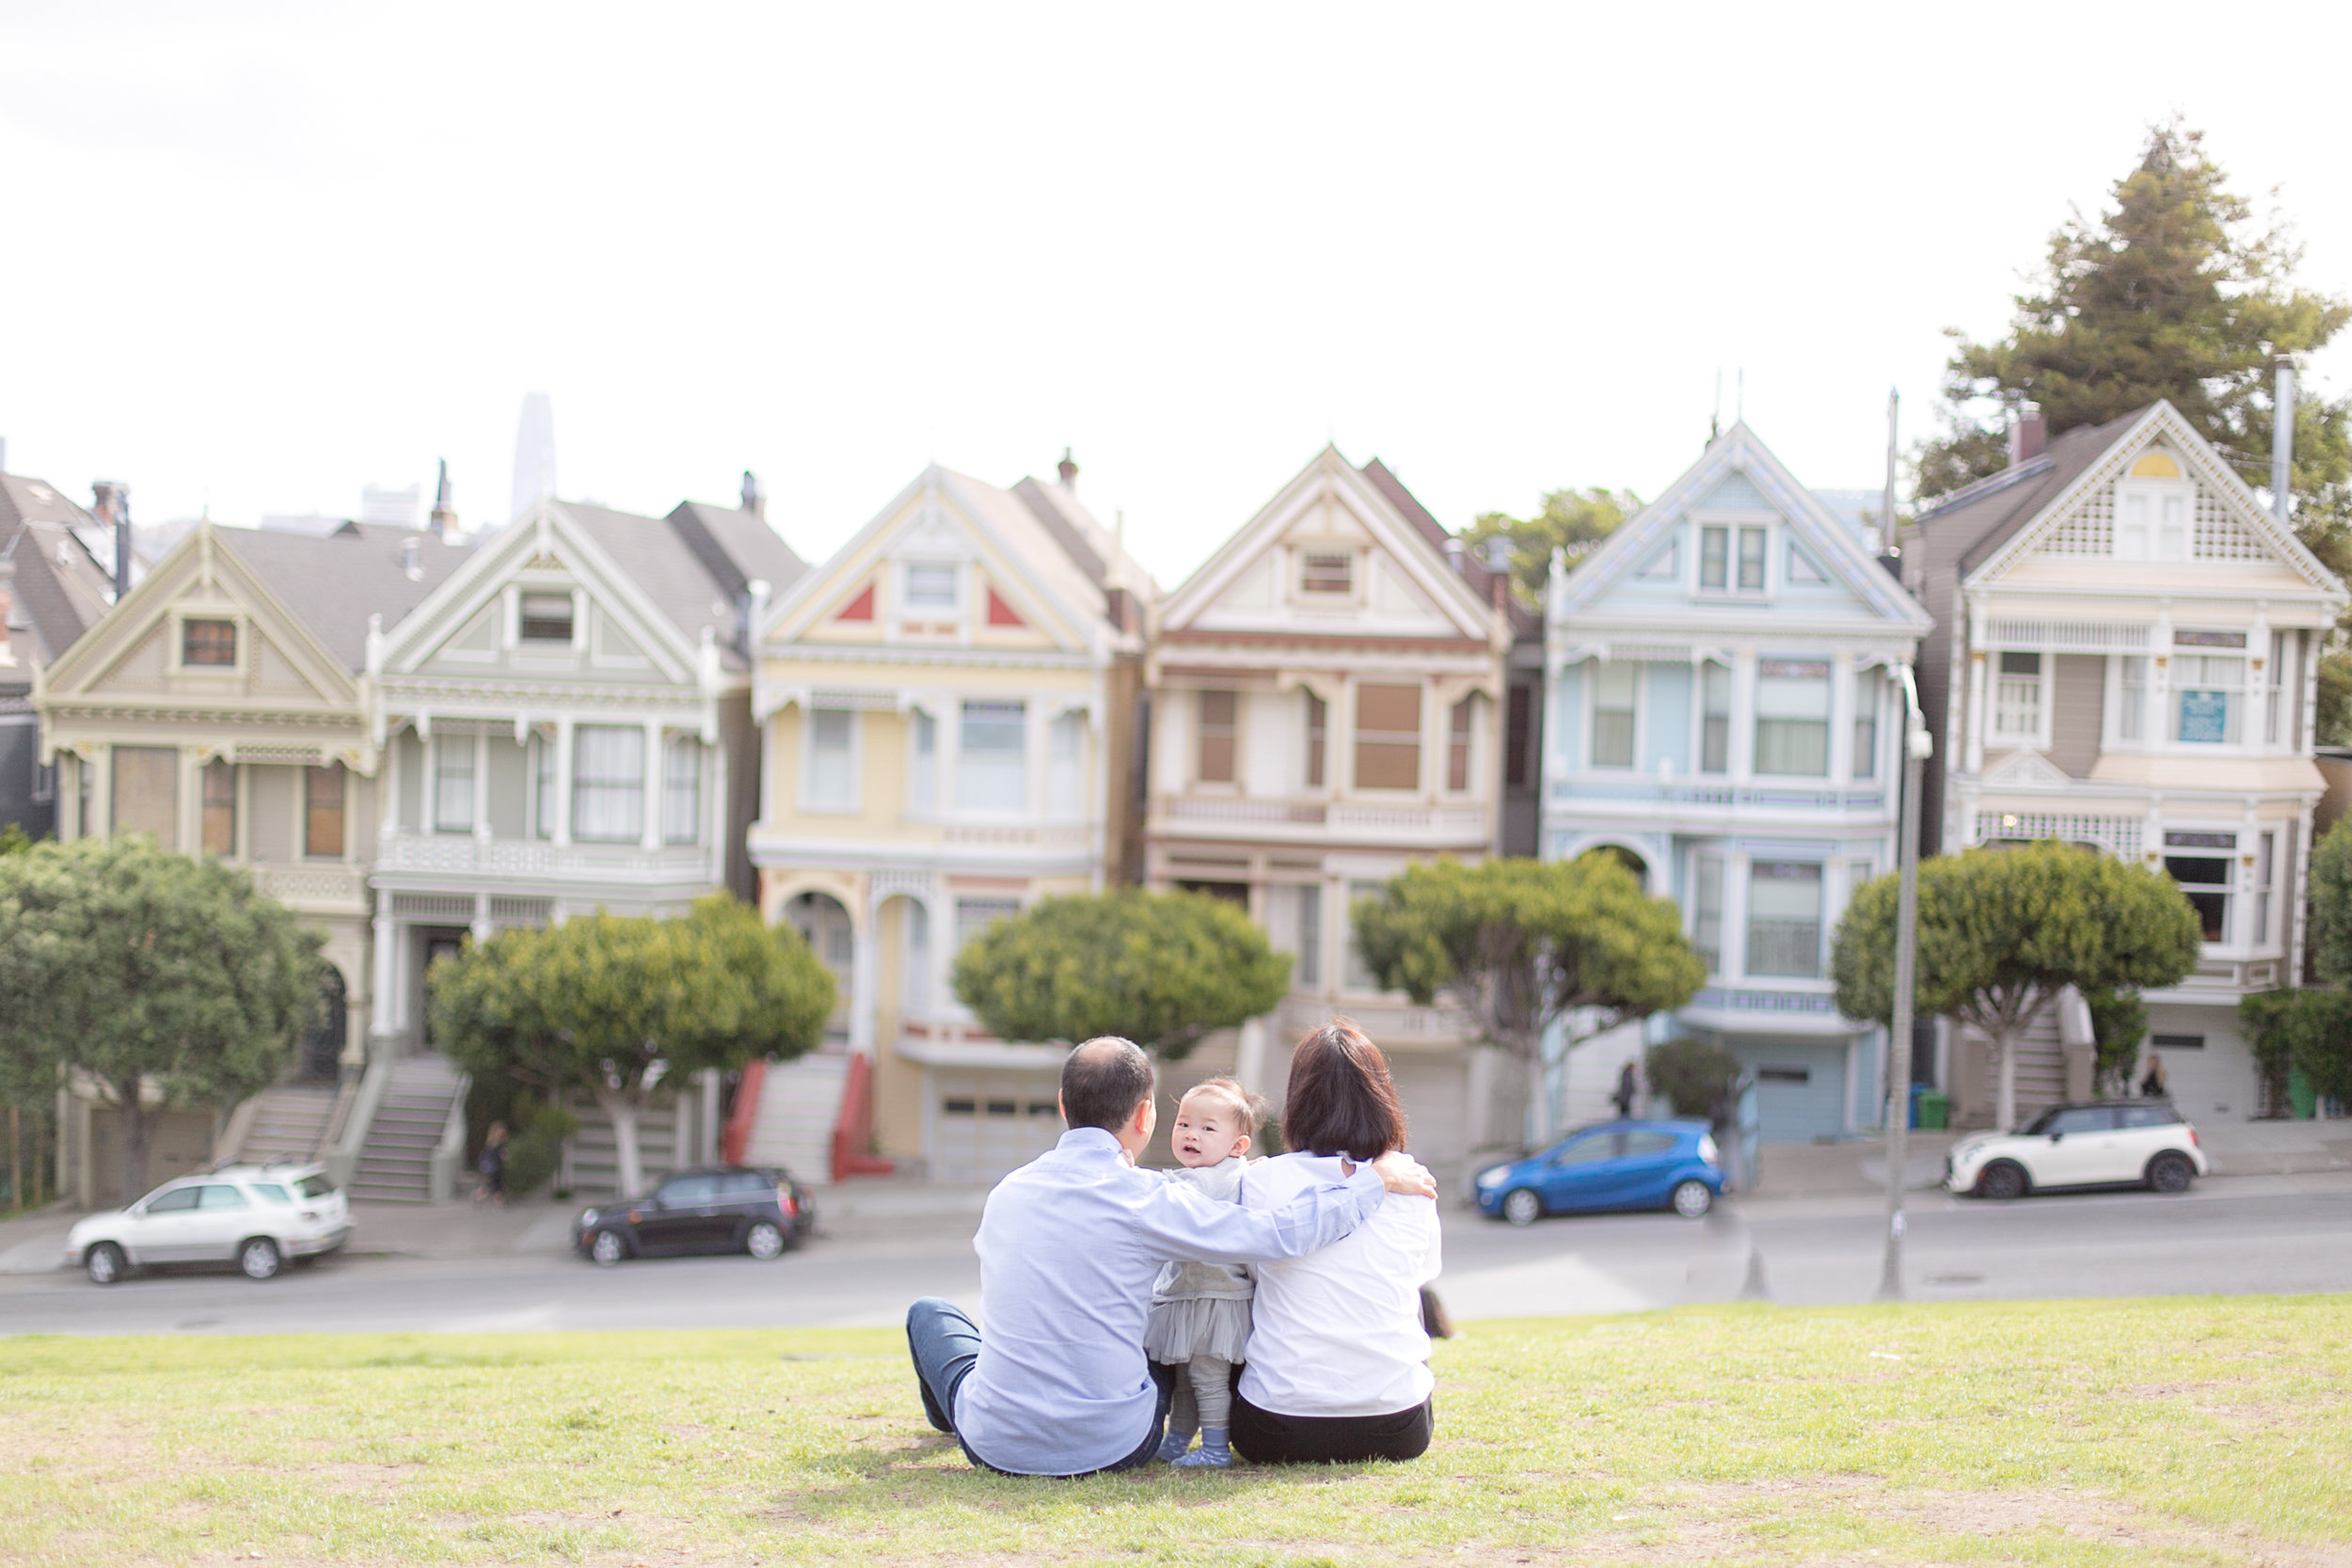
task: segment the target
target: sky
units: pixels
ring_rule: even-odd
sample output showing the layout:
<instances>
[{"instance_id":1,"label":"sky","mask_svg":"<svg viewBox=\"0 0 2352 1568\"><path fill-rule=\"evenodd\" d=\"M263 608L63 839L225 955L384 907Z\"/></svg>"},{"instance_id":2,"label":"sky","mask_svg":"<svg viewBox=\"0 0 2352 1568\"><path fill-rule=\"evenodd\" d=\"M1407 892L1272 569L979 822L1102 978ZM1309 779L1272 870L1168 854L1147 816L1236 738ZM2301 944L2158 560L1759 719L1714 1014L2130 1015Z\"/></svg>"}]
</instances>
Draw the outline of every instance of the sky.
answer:
<instances>
[{"instance_id":1,"label":"sky","mask_svg":"<svg viewBox=\"0 0 2352 1568\"><path fill-rule=\"evenodd\" d=\"M1330 440L1357 463L1380 455L1449 527L1572 484L1660 491L1699 452L1720 393L1809 485L1874 489L1883 479L1887 389L1900 389L1905 445L1929 430L1950 326L1989 338L2069 211L2096 212L2156 120L2184 114L2245 192L2295 219L2309 286L2352 294L2352 225L2331 84L2352 43L2352 7L2268 8L2264 24L2217 33L2207 6L2057 6L1981 11L1878 6L511 6L0 4L0 429L9 466L85 497L96 477L127 482L140 520L356 511L363 483L425 486L446 457L467 527L503 521L524 395L549 394L564 494L657 514L685 498L728 501L752 467L785 538L813 560L841 544L932 460L1006 485L1073 451L1081 496L1166 586L1177 583ZM2310 367L2323 389L2344 390L2352 347Z\"/></svg>"}]
</instances>

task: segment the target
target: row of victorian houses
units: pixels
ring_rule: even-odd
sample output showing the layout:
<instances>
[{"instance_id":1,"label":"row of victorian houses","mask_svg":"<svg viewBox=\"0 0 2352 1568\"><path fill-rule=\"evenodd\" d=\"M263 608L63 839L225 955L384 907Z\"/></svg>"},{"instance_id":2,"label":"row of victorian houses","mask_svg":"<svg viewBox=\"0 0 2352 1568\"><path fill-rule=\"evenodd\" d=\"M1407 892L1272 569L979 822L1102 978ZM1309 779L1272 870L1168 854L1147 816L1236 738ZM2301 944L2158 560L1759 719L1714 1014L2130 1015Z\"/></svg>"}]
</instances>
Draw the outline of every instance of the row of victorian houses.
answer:
<instances>
[{"instance_id":1,"label":"row of victorian houses","mask_svg":"<svg viewBox=\"0 0 2352 1568\"><path fill-rule=\"evenodd\" d=\"M1335 1011L1357 1017L1390 1053L1423 1157L1448 1163L1600 1113L1621 1063L1674 1035L1718 1040L1751 1072L1766 1140L1836 1138L1880 1121L1883 1035L1836 1014L1827 948L1847 898L1895 863L1904 666L1913 664L1937 749L1926 799L1926 851L2055 836L2169 872L2205 922L2197 973L2149 1000L2152 1039L2192 1117L2265 1111L2234 1004L2300 974L2302 888L2322 781L2312 755L2316 658L2346 593L2169 404L2041 444L2028 420L2008 468L1920 515L1895 555L1852 493L1809 490L1741 423L1529 609L1376 459L1359 466L1327 447L1175 590L1163 592L1078 499L1075 466L1008 487L931 467L821 565L807 566L766 521L748 477L741 506L681 505L662 518L548 499L480 541L353 523L324 538L199 526L130 588L99 568L90 515L33 480L0 479L9 642L0 649L0 766L61 837L131 830L238 863L326 931L328 1015L288 1085L218 1128L191 1125L163 1165L281 1142L341 1152L362 1193L431 1196L463 1150L456 1088L431 1054L423 972L466 939L598 909L663 914L722 888L803 931L842 984L827 1050L748 1073L723 1113L715 1083L684 1094L654 1165L727 1151L823 1175L898 1162L951 1181L991 1179L1053 1143L1058 1046L989 1038L948 987L954 952L977 930L1041 897L1130 882L1231 897L1294 959L1291 993L1271 1015L1202 1044L1177 1075L1226 1070L1279 1094L1287 1041ZM1382 992L1353 951L1349 902L1417 859L1599 851L1677 901L1709 977L1687 1006L1589 1041L1549 1064L1533 1107L1454 1013ZM2070 998L2020 1059L2025 1106L2090 1091L2088 1014ZM1990 1118L1993 1080L1982 1044L1944 1024L1923 1031L1919 1075L1950 1089L1963 1123ZM67 1182L102 1196L104 1112L70 1114ZM584 1152L566 1180L593 1192L608 1168Z\"/></svg>"}]
</instances>

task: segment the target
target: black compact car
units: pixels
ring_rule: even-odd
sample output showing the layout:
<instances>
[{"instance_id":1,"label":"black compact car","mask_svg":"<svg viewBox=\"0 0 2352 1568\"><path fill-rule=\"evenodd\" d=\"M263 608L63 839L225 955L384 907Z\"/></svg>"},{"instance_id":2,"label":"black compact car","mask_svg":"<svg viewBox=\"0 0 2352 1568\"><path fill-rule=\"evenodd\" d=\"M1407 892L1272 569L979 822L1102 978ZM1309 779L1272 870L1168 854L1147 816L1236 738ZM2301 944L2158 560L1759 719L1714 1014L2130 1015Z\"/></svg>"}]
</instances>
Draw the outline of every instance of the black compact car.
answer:
<instances>
[{"instance_id":1,"label":"black compact car","mask_svg":"<svg viewBox=\"0 0 2352 1568\"><path fill-rule=\"evenodd\" d=\"M649 1196L585 1209L575 1223L575 1248L600 1265L612 1266L628 1258L745 1252L761 1260L776 1258L814 1228L816 1214L807 1194L780 1167L725 1166L670 1174Z\"/></svg>"}]
</instances>

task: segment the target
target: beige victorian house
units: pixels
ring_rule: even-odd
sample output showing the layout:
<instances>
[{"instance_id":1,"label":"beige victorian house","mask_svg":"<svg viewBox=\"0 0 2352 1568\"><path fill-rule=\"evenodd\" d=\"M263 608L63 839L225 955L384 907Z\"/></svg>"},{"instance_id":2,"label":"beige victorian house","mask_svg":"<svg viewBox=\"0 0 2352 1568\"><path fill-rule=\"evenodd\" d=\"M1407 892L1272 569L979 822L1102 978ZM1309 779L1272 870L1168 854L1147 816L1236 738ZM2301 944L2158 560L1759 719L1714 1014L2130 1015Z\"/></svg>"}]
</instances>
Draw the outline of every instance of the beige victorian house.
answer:
<instances>
[{"instance_id":1,"label":"beige victorian house","mask_svg":"<svg viewBox=\"0 0 2352 1568\"><path fill-rule=\"evenodd\" d=\"M295 1071L325 1085L355 1074L365 1055L365 1022L379 977L371 959L368 871L375 853L380 748L371 733L366 659L369 616L396 624L467 557L433 534L348 522L326 537L216 527L201 523L44 672L34 689L45 752L57 766L59 837L140 832L185 853L211 855L251 870L258 885L324 932L326 1022L303 1043ZM95 1202L111 1198L110 1118L79 1101L65 1128L68 1188ZM210 1117L166 1129L152 1169L167 1177L201 1160L212 1147Z\"/></svg>"}]
</instances>

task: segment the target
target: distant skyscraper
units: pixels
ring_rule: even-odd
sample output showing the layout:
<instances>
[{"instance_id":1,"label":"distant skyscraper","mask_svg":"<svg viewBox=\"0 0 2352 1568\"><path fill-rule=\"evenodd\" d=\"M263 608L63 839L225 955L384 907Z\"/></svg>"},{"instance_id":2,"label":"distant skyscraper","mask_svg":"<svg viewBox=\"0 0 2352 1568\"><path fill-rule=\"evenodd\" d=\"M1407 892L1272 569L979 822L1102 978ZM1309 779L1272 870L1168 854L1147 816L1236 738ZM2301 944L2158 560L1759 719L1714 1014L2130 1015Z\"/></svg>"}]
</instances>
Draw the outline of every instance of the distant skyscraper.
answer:
<instances>
[{"instance_id":1,"label":"distant skyscraper","mask_svg":"<svg viewBox=\"0 0 2352 1568\"><path fill-rule=\"evenodd\" d=\"M545 392L531 392L524 399L517 432L513 477L511 516L519 515L542 498L554 496L557 486L555 446L550 400Z\"/></svg>"}]
</instances>

